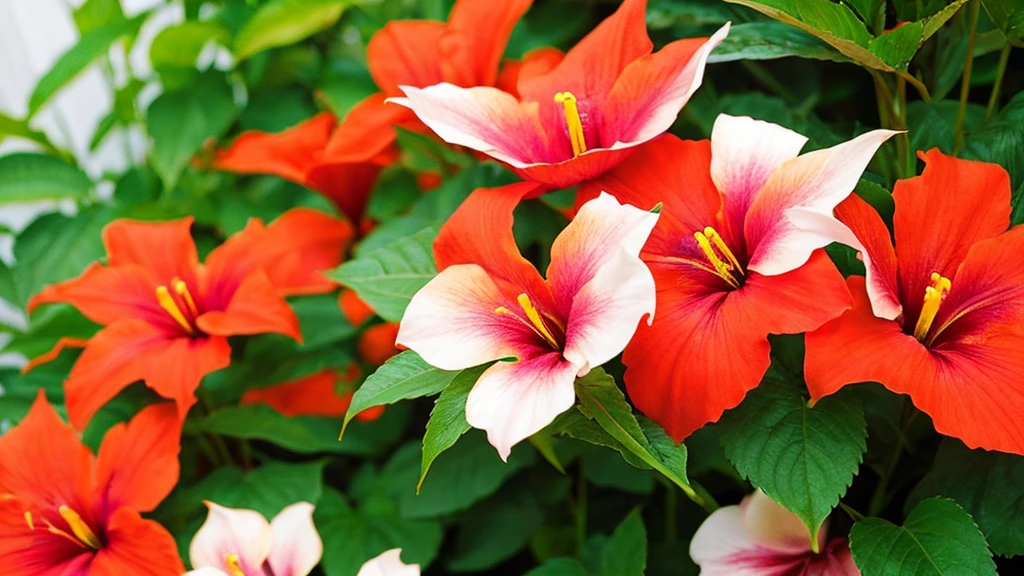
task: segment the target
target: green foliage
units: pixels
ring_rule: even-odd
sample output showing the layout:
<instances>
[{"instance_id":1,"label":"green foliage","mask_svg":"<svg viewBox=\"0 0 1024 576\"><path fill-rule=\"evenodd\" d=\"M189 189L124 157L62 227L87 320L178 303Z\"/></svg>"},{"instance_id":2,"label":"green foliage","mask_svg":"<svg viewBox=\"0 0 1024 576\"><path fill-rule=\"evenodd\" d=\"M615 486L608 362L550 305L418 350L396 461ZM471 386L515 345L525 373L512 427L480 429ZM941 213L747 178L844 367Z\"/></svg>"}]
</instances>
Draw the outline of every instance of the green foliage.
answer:
<instances>
[{"instance_id":1,"label":"green foliage","mask_svg":"<svg viewBox=\"0 0 1024 576\"><path fill-rule=\"evenodd\" d=\"M470 427L465 417L466 404L469 393L486 367L480 367L459 372L444 389L436 400L423 436L423 453L420 476L417 486L417 491L421 488L431 465L438 455L452 447L461 436L469 431Z\"/></svg>"},{"instance_id":2,"label":"green foliage","mask_svg":"<svg viewBox=\"0 0 1024 576\"><path fill-rule=\"evenodd\" d=\"M87 195L93 187L93 183L86 174L76 167L52 156L30 153L16 153L0 158L0 204L62 199L68 198L79 199Z\"/></svg>"},{"instance_id":3,"label":"green foliage","mask_svg":"<svg viewBox=\"0 0 1024 576\"><path fill-rule=\"evenodd\" d=\"M270 48L292 44L330 27L337 21L346 7L353 4L356 0L270 0L262 5L237 34L234 41L234 53L239 60L245 59Z\"/></svg>"}]
</instances>

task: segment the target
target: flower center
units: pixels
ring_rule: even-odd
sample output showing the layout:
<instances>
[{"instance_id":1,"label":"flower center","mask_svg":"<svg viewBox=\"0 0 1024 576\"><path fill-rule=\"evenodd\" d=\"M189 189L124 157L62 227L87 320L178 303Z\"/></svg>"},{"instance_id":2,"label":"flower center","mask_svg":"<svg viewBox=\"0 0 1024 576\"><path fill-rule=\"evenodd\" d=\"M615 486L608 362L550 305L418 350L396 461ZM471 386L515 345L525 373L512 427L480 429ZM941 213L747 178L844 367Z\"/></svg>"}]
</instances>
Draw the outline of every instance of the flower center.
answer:
<instances>
[{"instance_id":1,"label":"flower center","mask_svg":"<svg viewBox=\"0 0 1024 576\"><path fill-rule=\"evenodd\" d=\"M735 288L739 288L745 272L738 260L715 229L709 226L702 231L694 232L694 237L711 266L703 266L706 270L718 276Z\"/></svg>"},{"instance_id":2,"label":"flower center","mask_svg":"<svg viewBox=\"0 0 1024 576\"><path fill-rule=\"evenodd\" d=\"M67 523L72 533L71 534L55 526L46 518L42 518L43 523L46 524L49 533L62 537L85 549L98 550L102 547L101 541L79 514L65 504L57 508L60 515ZM24 517L26 524L33 532L36 528L33 516L30 511L25 511Z\"/></svg>"},{"instance_id":3,"label":"flower center","mask_svg":"<svg viewBox=\"0 0 1024 576\"><path fill-rule=\"evenodd\" d=\"M951 288L951 281L947 278L942 276L938 273L932 273L930 280L930 286L926 287L924 296L924 300L922 308L914 330L914 337L920 341L927 344L926 339L930 331L935 318L943 301Z\"/></svg>"},{"instance_id":4,"label":"flower center","mask_svg":"<svg viewBox=\"0 0 1024 576\"><path fill-rule=\"evenodd\" d=\"M233 553L231 553L226 556L225 561L228 571L228 576L246 576L240 565L240 559L238 555Z\"/></svg>"},{"instance_id":5,"label":"flower center","mask_svg":"<svg viewBox=\"0 0 1024 576\"><path fill-rule=\"evenodd\" d=\"M554 97L555 103L562 104L574 157L577 157L587 151L587 149L584 137L584 132L577 105L577 99L570 91L556 93Z\"/></svg>"},{"instance_id":6,"label":"flower center","mask_svg":"<svg viewBox=\"0 0 1024 576\"><path fill-rule=\"evenodd\" d=\"M156 291L156 297L159 304L189 335L195 335L199 332L194 323L199 314L198 310L185 282L175 277L171 283L174 290L174 296L165 285L157 286Z\"/></svg>"},{"instance_id":7,"label":"flower center","mask_svg":"<svg viewBox=\"0 0 1024 576\"><path fill-rule=\"evenodd\" d=\"M508 315L515 318L525 325L529 327L549 345L556 350L562 349L557 340L538 310L532 303L525 292L517 297L517 301L525 314L527 319L524 319L516 313L502 306L498 307L493 311L497 314ZM557 322L548 315L548 319L557 326Z\"/></svg>"}]
</instances>

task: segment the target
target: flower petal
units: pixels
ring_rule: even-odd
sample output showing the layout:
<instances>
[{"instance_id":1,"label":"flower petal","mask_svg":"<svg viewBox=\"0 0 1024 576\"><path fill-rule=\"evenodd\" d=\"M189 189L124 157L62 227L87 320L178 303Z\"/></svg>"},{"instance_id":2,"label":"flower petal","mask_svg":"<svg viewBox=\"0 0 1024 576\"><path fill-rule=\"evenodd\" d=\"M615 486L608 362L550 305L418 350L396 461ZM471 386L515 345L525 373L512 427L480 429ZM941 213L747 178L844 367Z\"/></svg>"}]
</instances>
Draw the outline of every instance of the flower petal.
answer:
<instances>
[{"instance_id":1,"label":"flower petal","mask_svg":"<svg viewBox=\"0 0 1024 576\"><path fill-rule=\"evenodd\" d=\"M396 84L390 93L381 92L371 95L354 106L342 120L330 139L322 156L323 163L338 164L380 163L381 156L385 154L395 141L396 135L393 126L415 120L415 115L404 107L385 102L388 96L401 94L397 85L411 83L407 81ZM421 86L427 86L439 80Z\"/></svg>"},{"instance_id":2,"label":"flower petal","mask_svg":"<svg viewBox=\"0 0 1024 576\"><path fill-rule=\"evenodd\" d=\"M343 397L338 394L336 385L339 379L339 373L332 369L324 369L313 374L291 381L260 388L246 390L240 401L240 405L256 404L260 403L268 405L278 412L286 416L313 416L340 417L345 415L350 403L350 396Z\"/></svg>"},{"instance_id":3,"label":"flower petal","mask_svg":"<svg viewBox=\"0 0 1024 576\"><path fill-rule=\"evenodd\" d=\"M420 576L420 569L418 564L406 565L400 560L401 549L393 549L385 552L370 560L363 564L356 576Z\"/></svg>"},{"instance_id":4,"label":"flower petal","mask_svg":"<svg viewBox=\"0 0 1024 576\"><path fill-rule=\"evenodd\" d=\"M446 370L460 370L503 358L521 356L522 342L534 339L532 332L506 315L495 313L497 308L505 305L508 300L483 268L473 263L446 268L413 296L402 319L397 338L397 344L418 352L428 364Z\"/></svg>"},{"instance_id":5,"label":"flower petal","mask_svg":"<svg viewBox=\"0 0 1024 576\"><path fill-rule=\"evenodd\" d=\"M316 165L337 122L332 113L324 112L293 127L278 133L247 131L237 137L229 148L217 152L213 164L216 169L243 174L272 174L293 182L306 185L309 173Z\"/></svg>"},{"instance_id":6,"label":"flower petal","mask_svg":"<svg viewBox=\"0 0 1024 576\"><path fill-rule=\"evenodd\" d=\"M144 377L146 385L165 398L172 399L176 402L180 419L184 419L189 409L195 402L195 392L201 381L207 374L226 367L230 364L231 351L226 338L217 336L211 336L203 338L179 338L172 340L166 345L153 351L144 361L146 372Z\"/></svg>"},{"instance_id":7,"label":"flower petal","mask_svg":"<svg viewBox=\"0 0 1024 576\"><path fill-rule=\"evenodd\" d=\"M108 256L108 264L112 267L134 264L142 267L150 272L154 281L160 284L169 284L174 278L178 278L190 285L194 283L198 264L198 258L196 248L190 231L193 220L192 216L176 220L163 222L144 222L129 220L117 220L104 227L102 235Z\"/></svg>"},{"instance_id":8,"label":"flower petal","mask_svg":"<svg viewBox=\"0 0 1024 576\"><path fill-rule=\"evenodd\" d=\"M668 44L656 53L644 56L632 62L626 67L609 92L602 111L601 147L606 148L617 148L620 143L633 145L648 141L666 132L675 121L681 109L701 85L706 62L712 50L726 37L730 26L728 23L708 39L698 38L679 40Z\"/></svg>"},{"instance_id":9,"label":"flower petal","mask_svg":"<svg viewBox=\"0 0 1024 576\"><path fill-rule=\"evenodd\" d=\"M804 154L785 163L771 175L754 200L747 214L744 228L750 257L749 268L765 275L778 275L792 270L803 264L814 250L824 247L823 239L815 234L802 231L790 222L786 215L788 208L801 207L829 216L839 203L849 196L878 147L897 132L883 130L875 130L833 147Z\"/></svg>"},{"instance_id":10,"label":"flower petal","mask_svg":"<svg viewBox=\"0 0 1024 576\"><path fill-rule=\"evenodd\" d=\"M998 165L957 159L933 150L918 155L927 163L921 176L898 181L892 194L896 205L893 223L899 267L900 298L904 305L904 317L911 322L916 322L932 272L951 278L973 244L1004 232L1010 225L1010 181L1007 172Z\"/></svg>"},{"instance_id":11,"label":"flower petal","mask_svg":"<svg viewBox=\"0 0 1024 576\"><path fill-rule=\"evenodd\" d=\"M89 340L72 337L61 337L51 349L31 359L22 369L22 373L24 374L41 365L52 361L58 358L63 351L68 348L83 348L88 345Z\"/></svg>"},{"instance_id":12,"label":"flower petal","mask_svg":"<svg viewBox=\"0 0 1024 576\"><path fill-rule=\"evenodd\" d=\"M500 457L506 461L514 445L542 429L553 421L555 417L571 408L575 400L574 382L580 366L562 359L560 353L551 352L513 362L497 362L482 374L468 395L466 406L466 420L472 426L486 431L489 443L496 448Z\"/></svg>"},{"instance_id":13,"label":"flower petal","mask_svg":"<svg viewBox=\"0 0 1024 576\"><path fill-rule=\"evenodd\" d=\"M722 194L726 220L735 227L742 228L746 214L758 193L773 172L786 162L796 157L807 141L805 136L777 125L748 117L737 117L721 114L714 121L711 139L712 154L711 165L711 176L717 188Z\"/></svg>"},{"instance_id":14,"label":"flower petal","mask_svg":"<svg viewBox=\"0 0 1024 576\"><path fill-rule=\"evenodd\" d=\"M387 96L397 94L399 86L406 85L421 87L438 83L443 79L438 51L438 42L445 30L445 23L422 20L390 21L374 34L367 45L367 60L371 75L377 85Z\"/></svg>"},{"instance_id":15,"label":"flower petal","mask_svg":"<svg viewBox=\"0 0 1024 576\"><path fill-rule=\"evenodd\" d=\"M55 535L43 530L33 530L27 524L24 514L31 506L14 495L6 494L4 498L0 499L0 564L4 569L4 576L64 576L68 574L85 574L93 555L91 551L63 537ZM52 481L52 477L40 481Z\"/></svg>"},{"instance_id":16,"label":"flower petal","mask_svg":"<svg viewBox=\"0 0 1024 576\"><path fill-rule=\"evenodd\" d=\"M497 3L462 0L456 2L451 11L444 33L440 36L437 46L442 74L445 81L464 87L481 86L493 86L496 81L500 62L513 29L519 20L531 6L533 0L508 0Z\"/></svg>"},{"instance_id":17,"label":"flower petal","mask_svg":"<svg viewBox=\"0 0 1024 576\"><path fill-rule=\"evenodd\" d=\"M267 562L274 576L307 576L320 561L323 551L323 545L313 521L313 504L301 502L286 507L272 520L270 525L273 536L273 545Z\"/></svg>"},{"instance_id":18,"label":"flower petal","mask_svg":"<svg viewBox=\"0 0 1024 576\"><path fill-rule=\"evenodd\" d=\"M180 450L181 430L182 425L174 405L169 403L158 403L143 409L127 423L115 425L105 434L97 460L97 482L104 494L106 509L113 510L123 506L142 512L152 511L170 492L178 481L179 471L178 455Z\"/></svg>"},{"instance_id":19,"label":"flower petal","mask_svg":"<svg viewBox=\"0 0 1024 576\"><path fill-rule=\"evenodd\" d=\"M399 352L396 342L400 327L399 323L389 322L384 322L366 328L358 337L357 346L360 356L364 361L373 366L380 366Z\"/></svg>"},{"instance_id":20,"label":"flower petal","mask_svg":"<svg viewBox=\"0 0 1024 576\"><path fill-rule=\"evenodd\" d=\"M128 574L143 576L178 576L184 572L184 567L178 554L178 549L173 536L161 525L155 521L141 518L137 511L127 508L119 508L112 513L106 531L107 544L97 552L90 567L89 574L103 575Z\"/></svg>"},{"instance_id":21,"label":"flower petal","mask_svg":"<svg viewBox=\"0 0 1024 576\"><path fill-rule=\"evenodd\" d=\"M354 224L364 223L365 208L383 166L375 163L364 162L348 164L326 164L315 167L309 175L309 186L329 200L332 204Z\"/></svg>"},{"instance_id":22,"label":"flower petal","mask_svg":"<svg viewBox=\"0 0 1024 576\"><path fill-rule=\"evenodd\" d=\"M798 516L774 501L762 491L758 490L746 497L740 506L743 516L744 526L756 544L774 549L787 554L802 554L812 552L809 529ZM818 550L823 549L827 532L827 522L818 530Z\"/></svg>"},{"instance_id":23,"label":"flower petal","mask_svg":"<svg viewBox=\"0 0 1024 576\"><path fill-rule=\"evenodd\" d=\"M249 335L268 333L276 333L286 335L298 341L302 340L297 317L262 270L258 270L246 277L235 292L225 310L207 312L199 316L196 321L197 325L204 333L218 336Z\"/></svg>"},{"instance_id":24,"label":"flower petal","mask_svg":"<svg viewBox=\"0 0 1024 576\"><path fill-rule=\"evenodd\" d=\"M564 57L564 53L556 48L550 47L542 47L527 52L520 61L511 60L505 62L495 84L497 88L518 98L520 94L518 88L518 82L522 79L538 77L548 73L560 63Z\"/></svg>"},{"instance_id":25,"label":"flower petal","mask_svg":"<svg viewBox=\"0 0 1024 576\"><path fill-rule=\"evenodd\" d=\"M326 293L333 291L338 285L323 275L323 271L335 268L341 263L344 253L356 233L348 221L334 217L314 209L299 207L288 210L269 225L258 245L253 248L259 250L263 268L271 282L284 296Z\"/></svg>"},{"instance_id":26,"label":"flower petal","mask_svg":"<svg viewBox=\"0 0 1024 576\"><path fill-rule=\"evenodd\" d=\"M245 574L263 574L263 565L271 552L274 535L269 522L259 513L253 510L228 508L209 501L205 502L209 510L207 518L193 538L189 548L190 563L196 568L216 568L230 572L227 560L229 555L237 555L238 565Z\"/></svg>"}]
</instances>

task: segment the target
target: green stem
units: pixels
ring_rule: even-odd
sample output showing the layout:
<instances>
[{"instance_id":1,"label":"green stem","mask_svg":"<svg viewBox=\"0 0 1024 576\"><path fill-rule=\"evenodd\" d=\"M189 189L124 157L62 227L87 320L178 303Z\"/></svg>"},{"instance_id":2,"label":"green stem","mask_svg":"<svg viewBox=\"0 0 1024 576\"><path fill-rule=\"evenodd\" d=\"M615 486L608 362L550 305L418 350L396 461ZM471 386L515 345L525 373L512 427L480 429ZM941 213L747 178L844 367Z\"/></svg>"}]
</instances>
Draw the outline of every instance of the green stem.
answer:
<instances>
[{"instance_id":1,"label":"green stem","mask_svg":"<svg viewBox=\"0 0 1024 576\"><path fill-rule=\"evenodd\" d=\"M913 407L908 398L904 397L902 412L901 416L900 435L894 447L889 460L869 504L868 516L877 516L886 507L888 496L888 487L891 479L897 467L905 445L906 430L915 417Z\"/></svg>"},{"instance_id":2,"label":"green stem","mask_svg":"<svg viewBox=\"0 0 1024 576\"><path fill-rule=\"evenodd\" d=\"M909 177L914 175L916 166L914 160L914 152L911 147L908 133L904 132L898 136L896 141L900 166L899 174L904 178ZM897 76L897 103L896 117L893 128L899 130L907 131L907 114L906 91L907 82L903 76Z\"/></svg>"},{"instance_id":3,"label":"green stem","mask_svg":"<svg viewBox=\"0 0 1024 576\"><path fill-rule=\"evenodd\" d=\"M894 101L892 93L885 79L879 72L871 70L870 73L874 82L877 106L879 118L879 123L883 128L890 129L894 129L896 121L896 113L893 107ZM883 167L886 171L886 176L888 181L894 181L898 176L900 172L899 163L892 165L888 162L892 157L886 155L881 158L886 161Z\"/></svg>"},{"instance_id":4,"label":"green stem","mask_svg":"<svg viewBox=\"0 0 1024 576\"><path fill-rule=\"evenodd\" d=\"M918 78L906 71L901 71L897 74L915 88L924 102L931 102L931 96L925 84Z\"/></svg>"},{"instance_id":5,"label":"green stem","mask_svg":"<svg viewBox=\"0 0 1024 576\"><path fill-rule=\"evenodd\" d=\"M577 555L581 558L585 547L587 530L587 484L584 461L580 458L577 474L577 483L576 504L574 509L575 520Z\"/></svg>"},{"instance_id":6,"label":"green stem","mask_svg":"<svg viewBox=\"0 0 1024 576\"><path fill-rule=\"evenodd\" d=\"M979 18L980 8L980 0L974 0L971 6L969 25L969 37L962 79L960 97L960 103L955 130L955 139L954 154L958 153L962 147L964 138L963 131L963 127L970 88L970 84L973 64L973 56L977 24Z\"/></svg>"},{"instance_id":7,"label":"green stem","mask_svg":"<svg viewBox=\"0 0 1024 576\"><path fill-rule=\"evenodd\" d=\"M666 483L665 510L666 540L671 543L677 541L677 510L678 494L675 486L671 483Z\"/></svg>"},{"instance_id":8,"label":"green stem","mask_svg":"<svg viewBox=\"0 0 1024 576\"><path fill-rule=\"evenodd\" d=\"M1001 52L995 80L986 110L985 121L987 122L994 114L998 106L1002 84L1005 74L1011 49L1011 45L1007 40Z\"/></svg>"}]
</instances>

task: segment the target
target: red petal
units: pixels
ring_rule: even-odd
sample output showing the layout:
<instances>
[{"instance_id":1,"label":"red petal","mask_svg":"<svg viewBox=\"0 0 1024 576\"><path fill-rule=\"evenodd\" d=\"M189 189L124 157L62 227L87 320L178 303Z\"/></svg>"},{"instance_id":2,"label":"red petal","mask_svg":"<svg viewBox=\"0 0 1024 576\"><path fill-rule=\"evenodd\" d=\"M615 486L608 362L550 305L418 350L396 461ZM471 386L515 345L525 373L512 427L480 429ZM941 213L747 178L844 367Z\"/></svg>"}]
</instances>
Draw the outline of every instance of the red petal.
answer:
<instances>
[{"instance_id":1,"label":"red petal","mask_svg":"<svg viewBox=\"0 0 1024 576\"><path fill-rule=\"evenodd\" d=\"M374 315L375 311L352 290L346 288L341 291L339 295L339 307L350 324L357 327L361 325L368 319Z\"/></svg>"},{"instance_id":2,"label":"red petal","mask_svg":"<svg viewBox=\"0 0 1024 576\"><path fill-rule=\"evenodd\" d=\"M352 226L348 221L330 216L314 209L300 207L289 210L269 225L258 247L263 264L262 268L281 295L316 294L333 291L338 285L321 273L336 267L341 263L344 253L355 234Z\"/></svg>"},{"instance_id":3,"label":"red petal","mask_svg":"<svg viewBox=\"0 0 1024 576\"><path fill-rule=\"evenodd\" d=\"M316 165L325 148L336 123L333 113L324 112L298 125L278 133L269 133L250 131L241 134L228 149L218 151L212 166L218 169L245 174L272 174L306 186L308 174Z\"/></svg>"},{"instance_id":4,"label":"red petal","mask_svg":"<svg viewBox=\"0 0 1024 576\"><path fill-rule=\"evenodd\" d=\"M382 92L369 96L352 108L332 135L323 156L323 162L331 164L344 164L371 162L385 165L390 159L385 155L397 137L393 126L415 120L415 115L407 108L397 104L384 102L387 97L402 94L396 88L392 94Z\"/></svg>"},{"instance_id":5,"label":"red petal","mask_svg":"<svg viewBox=\"0 0 1024 576\"><path fill-rule=\"evenodd\" d=\"M597 177L604 173L630 156L634 148L612 150L608 149L593 149L579 156L557 163L536 163L522 168L510 167L524 179L543 184L552 189L570 187Z\"/></svg>"},{"instance_id":6,"label":"red petal","mask_svg":"<svg viewBox=\"0 0 1024 576\"><path fill-rule=\"evenodd\" d=\"M463 87L482 86L494 86L499 64L513 29L518 21L531 5L533 0L507 0L495 3L470 0L456 1L452 9L445 31L439 39L437 47L439 54L443 80Z\"/></svg>"},{"instance_id":7,"label":"red petal","mask_svg":"<svg viewBox=\"0 0 1024 576\"><path fill-rule=\"evenodd\" d=\"M244 405L262 403L270 406L278 412L289 417L308 416L341 417L347 412L351 398L351 393L343 397L338 394L336 386L340 376L334 369L327 369L292 381L261 388L249 390L243 395L240 404Z\"/></svg>"},{"instance_id":8,"label":"red petal","mask_svg":"<svg viewBox=\"0 0 1024 576\"><path fill-rule=\"evenodd\" d=\"M211 336L200 338L176 338L152 355L145 364L147 372L145 378L146 384L163 397L175 400L179 418L183 420L189 409L195 402L195 392L204 376L212 372L227 367L230 363L231 351L226 338L217 336Z\"/></svg>"},{"instance_id":9,"label":"red petal","mask_svg":"<svg viewBox=\"0 0 1024 576\"><path fill-rule=\"evenodd\" d=\"M353 223L363 223L365 207L379 174L383 167L374 163L356 163L354 164L334 164L319 166L310 173L310 186L332 202L337 209Z\"/></svg>"},{"instance_id":10,"label":"red petal","mask_svg":"<svg viewBox=\"0 0 1024 576\"><path fill-rule=\"evenodd\" d=\"M357 345L361 358L371 365L378 366L382 365L389 359L398 353L396 343L399 327L399 323L384 323L369 327L360 335Z\"/></svg>"},{"instance_id":11,"label":"red petal","mask_svg":"<svg viewBox=\"0 0 1024 576\"><path fill-rule=\"evenodd\" d=\"M22 369L23 374L27 373L38 366L55 360L65 348L83 348L88 344L88 340L70 337L61 337L52 349L30 360Z\"/></svg>"},{"instance_id":12,"label":"red petal","mask_svg":"<svg viewBox=\"0 0 1024 576\"><path fill-rule=\"evenodd\" d=\"M223 310L207 312L199 316L196 321L198 326L204 333L219 336L248 335L267 333L276 333L286 335L300 341L302 337L299 328L297 317L262 270L247 275L232 296L227 306Z\"/></svg>"},{"instance_id":13,"label":"red petal","mask_svg":"<svg viewBox=\"0 0 1024 576\"><path fill-rule=\"evenodd\" d=\"M85 574L92 557L92 553L62 537L49 533L37 525L35 531L29 528L24 515L29 506L16 497L5 494L6 498L0 498L0 563L4 576L64 576ZM51 482L52 478L43 481Z\"/></svg>"},{"instance_id":14,"label":"red petal","mask_svg":"<svg viewBox=\"0 0 1024 576\"><path fill-rule=\"evenodd\" d=\"M918 318L926 289L933 271L951 279L972 244L1004 232L1010 224L1010 183L1008 174L999 165L956 159L934 149L919 156L928 164L921 176L898 181L893 194L896 207L893 221L899 267L899 282L905 319L913 324Z\"/></svg>"},{"instance_id":15,"label":"red petal","mask_svg":"<svg viewBox=\"0 0 1024 576\"><path fill-rule=\"evenodd\" d=\"M105 497L105 510L115 510L123 506L142 512L152 511L170 492L177 482L179 473L178 455L180 450L181 424L175 406L169 403L158 403L145 408L128 422L116 425L107 432L100 447L97 464L97 483Z\"/></svg>"},{"instance_id":16,"label":"red petal","mask_svg":"<svg viewBox=\"0 0 1024 576\"><path fill-rule=\"evenodd\" d=\"M371 74L376 84L389 96L401 95L398 86L405 85L420 87L429 86L443 81L438 52L438 41L445 30L445 24L439 22L407 20L389 22L372 37L367 47L367 58Z\"/></svg>"},{"instance_id":17,"label":"red petal","mask_svg":"<svg viewBox=\"0 0 1024 576\"><path fill-rule=\"evenodd\" d=\"M130 574L134 576L178 576L184 573L184 567L180 559L175 539L165 528L155 521L141 518L137 511L126 508L120 508L114 512L107 527L106 533L107 545L97 552L88 572L89 576L124 576Z\"/></svg>"},{"instance_id":18,"label":"red petal","mask_svg":"<svg viewBox=\"0 0 1024 576\"><path fill-rule=\"evenodd\" d=\"M107 225L103 231L103 239L108 255L108 262L111 267L133 264L141 266L150 272L154 281L160 284L168 284L174 278L178 278L193 286L198 266L198 257L190 230L193 220L192 216L177 220L162 222L143 222L128 220L117 220Z\"/></svg>"},{"instance_id":19,"label":"red petal","mask_svg":"<svg viewBox=\"0 0 1024 576\"><path fill-rule=\"evenodd\" d=\"M890 309L896 309L900 306L897 275L897 260L888 229L878 212L857 195L851 195L835 208L835 216L848 227L863 245L871 263L873 292L886 301Z\"/></svg>"},{"instance_id":20,"label":"red petal","mask_svg":"<svg viewBox=\"0 0 1024 576\"><path fill-rule=\"evenodd\" d=\"M504 63L495 84L497 88L519 98L518 82L522 79L535 78L546 74L555 68L564 59L564 53L556 48L550 47L544 47L528 51L520 61L511 60Z\"/></svg>"}]
</instances>

